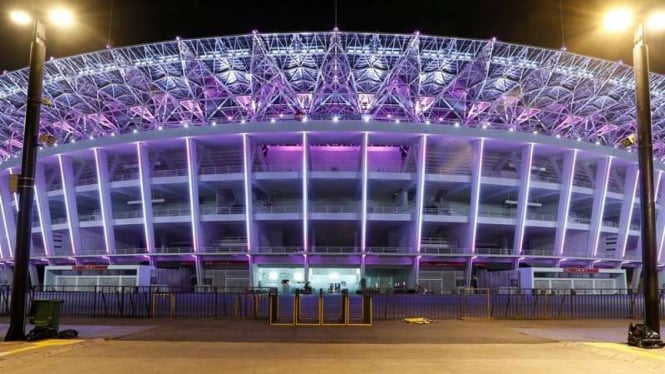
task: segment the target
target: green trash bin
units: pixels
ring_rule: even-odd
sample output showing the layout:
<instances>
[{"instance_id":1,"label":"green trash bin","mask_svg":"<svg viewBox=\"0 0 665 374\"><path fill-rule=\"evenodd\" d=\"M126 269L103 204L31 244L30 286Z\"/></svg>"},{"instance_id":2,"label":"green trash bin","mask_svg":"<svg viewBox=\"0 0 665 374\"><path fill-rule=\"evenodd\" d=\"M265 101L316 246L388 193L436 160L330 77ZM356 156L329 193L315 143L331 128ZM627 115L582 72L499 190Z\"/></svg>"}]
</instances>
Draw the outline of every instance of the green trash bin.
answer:
<instances>
[{"instance_id":1,"label":"green trash bin","mask_svg":"<svg viewBox=\"0 0 665 374\"><path fill-rule=\"evenodd\" d=\"M52 329L57 333L59 329L60 319L60 307L64 302L65 300L53 299L51 300L34 300L31 306L29 322L36 328L48 328Z\"/></svg>"}]
</instances>

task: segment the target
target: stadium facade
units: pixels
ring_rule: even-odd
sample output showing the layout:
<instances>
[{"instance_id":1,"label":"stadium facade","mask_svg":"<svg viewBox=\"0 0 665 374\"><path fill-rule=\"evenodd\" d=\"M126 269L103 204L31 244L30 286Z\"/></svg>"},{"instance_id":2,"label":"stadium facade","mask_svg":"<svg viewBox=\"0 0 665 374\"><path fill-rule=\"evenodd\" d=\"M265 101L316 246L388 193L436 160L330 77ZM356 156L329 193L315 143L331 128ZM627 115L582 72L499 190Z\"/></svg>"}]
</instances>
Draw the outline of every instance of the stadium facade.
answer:
<instances>
[{"instance_id":1,"label":"stadium facade","mask_svg":"<svg viewBox=\"0 0 665 374\"><path fill-rule=\"evenodd\" d=\"M565 52L497 42L428 36L338 32L259 34L175 41L112 49L46 62L44 92L51 104L42 108L40 133L52 136L57 141L40 149L37 169L31 255L31 283L58 278L67 285L112 284L125 275L150 283L174 286L303 288L305 284L333 292L365 287L432 290L476 285L476 279L489 271L539 269L529 275L552 287L623 288L628 283L636 286L641 269L639 195L637 154L621 143L635 133L634 81L632 67ZM17 197L10 189L10 175L19 173L28 70L24 69L0 75L0 253L5 275L11 271L15 242ZM663 159L665 155L665 77L652 74L652 87L659 268L663 277L665 226Z\"/></svg>"}]
</instances>

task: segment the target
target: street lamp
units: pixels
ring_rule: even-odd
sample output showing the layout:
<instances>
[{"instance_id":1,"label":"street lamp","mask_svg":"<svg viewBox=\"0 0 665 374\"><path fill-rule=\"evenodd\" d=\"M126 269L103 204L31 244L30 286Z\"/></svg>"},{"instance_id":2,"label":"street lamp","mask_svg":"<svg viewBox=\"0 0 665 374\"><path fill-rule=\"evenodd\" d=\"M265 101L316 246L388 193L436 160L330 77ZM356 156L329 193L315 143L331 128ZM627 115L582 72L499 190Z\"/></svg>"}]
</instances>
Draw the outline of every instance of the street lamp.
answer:
<instances>
[{"instance_id":1,"label":"street lamp","mask_svg":"<svg viewBox=\"0 0 665 374\"><path fill-rule=\"evenodd\" d=\"M40 112L42 101L43 72L45 59L45 25L42 17L47 15L49 24L65 26L72 24L74 19L72 13L62 8L56 8L47 13L32 14L24 11L18 10L8 13L11 21L20 25L33 25L33 38L31 46L23 145L22 154L21 173L18 180L19 206L17 225L13 283L10 308L10 324L4 341L25 340L25 311L27 284L27 275L29 267L34 180L37 151L37 143Z\"/></svg>"},{"instance_id":2,"label":"street lamp","mask_svg":"<svg viewBox=\"0 0 665 374\"><path fill-rule=\"evenodd\" d=\"M640 326L640 331L634 330L632 323L629 333L629 344L644 347L662 347L663 343L660 339L660 328L657 259L655 207L654 200L653 155L648 52L647 39L647 30L655 30L664 28L665 13L659 12L648 15L644 13L639 17L635 17L633 12L627 9L620 9L608 13L605 19L605 28L614 31L620 31L635 26L633 54L633 60L635 75L635 86L639 172L641 221L644 309L644 320L647 330Z\"/></svg>"}]
</instances>

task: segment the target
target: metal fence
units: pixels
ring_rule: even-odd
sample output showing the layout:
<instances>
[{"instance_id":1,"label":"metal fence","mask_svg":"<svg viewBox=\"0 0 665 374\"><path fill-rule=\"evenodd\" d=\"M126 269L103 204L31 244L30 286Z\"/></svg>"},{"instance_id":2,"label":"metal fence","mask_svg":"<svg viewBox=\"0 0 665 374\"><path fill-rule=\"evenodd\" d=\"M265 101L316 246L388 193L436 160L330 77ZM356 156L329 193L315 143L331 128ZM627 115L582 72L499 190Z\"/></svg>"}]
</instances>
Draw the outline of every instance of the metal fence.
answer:
<instances>
[{"instance_id":1,"label":"metal fence","mask_svg":"<svg viewBox=\"0 0 665 374\"><path fill-rule=\"evenodd\" d=\"M641 318L644 313L643 295L622 290L612 293L596 294L579 290L575 293L533 291L513 293L501 293L497 290L479 290L465 291L451 290L441 294L409 294L379 293L373 294L373 320L397 320L410 317L424 317L432 319L456 319L460 318L495 319L624 319ZM63 299L61 316L110 317L159 317L269 319L269 298L268 289L242 289L219 292L213 288L197 290L180 290L146 287L91 287L90 291L75 291L64 288L56 289L29 289L27 300L28 305L35 299ZM341 295L324 294L324 318L337 318ZM0 286L0 316L9 314L11 288ZM304 315L315 315L317 304L309 299L317 295L307 295L300 312ZM285 308L281 313L289 313L289 305L293 305L293 294L280 294L280 308ZM661 318L665 318L665 299L661 291L659 310ZM350 295L350 304L361 303L361 295Z\"/></svg>"}]
</instances>

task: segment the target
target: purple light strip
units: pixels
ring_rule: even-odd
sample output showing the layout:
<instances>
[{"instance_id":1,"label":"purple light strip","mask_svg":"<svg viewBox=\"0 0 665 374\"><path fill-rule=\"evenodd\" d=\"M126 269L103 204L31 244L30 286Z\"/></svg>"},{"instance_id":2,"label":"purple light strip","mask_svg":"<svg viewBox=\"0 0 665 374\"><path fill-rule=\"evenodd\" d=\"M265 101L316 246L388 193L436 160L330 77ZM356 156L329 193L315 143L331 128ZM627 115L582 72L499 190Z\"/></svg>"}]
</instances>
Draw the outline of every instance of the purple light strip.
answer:
<instances>
[{"instance_id":1,"label":"purple light strip","mask_svg":"<svg viewBox=\"0 0 665 374\"><path fill-rule=\"evenodd\" d=\"M76 255L78 253L74 237L73 226L71 222L71 208L69 205L67 181L65 180L65 176L63 160L62 155L57 155L59 165L60 173L63 189L66 214L67 215L66 219L69 231L70 240L71 244L72 254Z\"/></svg>"},{"instance_id":2,"label":"purple light strip","mask_svg":"<svg viewBox=\"0 0 665 374\"><path fill-rule=\"evenodd\" d=\"M141 146L141 142L136 142L137 150L137 155L139 174L139 179L141 194L144 229L145 240L148 253L152 253L153 249L150 240L150 236L148 232L149 228L147 213L147 206L146 202L144 178L145 176L143 168L143 160Z\"/></svg>"},{"instance_id":3,"label":"purple light strip","mask_svg":"<svg viewBox=\"0 0 665 374\"><path fill-rule=\"evenodd\" d=\"M425 190L426 164L427 142L427 134L423 134L421 138L421 152L419 161L420 163L420 172L418 184L418 199L416 231L416 249L417 253L421 253L422 237L421 239L422 232L423 218L424 194Z\"/></svg>"},{"instance_id":4,"label":"purple light strip","mask_svg":"<svg viewBox=\"0 0 665 374\"><path fill-rule=\"evenodd\" d=\"M302 154L303 160L302 158L303 175L302 179L303 199L303 252L306 253L308 252L308 242L309 238L308 231L308 199L309 201L308 192L308 153L307 133L303 132L302 136L302 140L303 148Z\"/></svg>"},{"instance_id":5,"label":"purple light strip","mask_svg":"<svg viewBox=\"0 0 665 374\"><path fill-rule=\"evenodd\" d=\"M623 243L620 244L622 249L621 253L620 258L624 258L626 250L626 247L628 239L628 233L630 230L630 225L632 220L632 216L634 208L635 197L637 189L639 177L639 170L637 170L635 175L635 179L631 193L629 199L629 205L627 221L628 223L626 226L626 232L623 238Z\"/></svg>"},{"instance_id":6,"label":"purple light strip","mask_svg":"<svg viewBox=\"0 0 665 374\"><path fill-rule=\"evenodd\" d=\"M106 211L104 195L104 188L102 188L101 171L101 165L99 157L99 151L97 147L93 149L95 160L95 166L97 175L98 185L98 191L100 202L100 207L102 214L102 219L103 229L106 251L107 255L110 251L111 243L110 244L108 229L109 231L108 223L106 219Z\"/></svg>"},{"instance_id":7,"label":"purple light strip","mask_svg":"<svg viewBox=\"0 0 665 374\"><path fill-rule=\"evenodd\" d=\"M657 262L660 261L663 250L663 249L665 242L665 227L661 227L661 236L659 240L658 247L658 252L656 260ZM658 201L658 190L660 187L661 180L662 174L662 170L658 170L658 177L656 183L656 195L655 200ZM665 214L665 213L661 213L661 214Z\"/></svg>"},{"instance_id":8,"label":"purple light strip","mask_svg":"<svg viewBox=\"0 0 665 374\"><path fill-rule=\"evenodd\" d=\"M526 219L528 208L530 185L531 170L533 158L534 148L534 144L530 143L527 150L528 156L528 161L526 167L526 175L524 183L524 187L525 191L524 195L523 206L520 213L521 214L520 219L517 224L517 231L518 229L517 239L519 247L519 251L518 254L522 255L523 249L523 242L525 230L526 223Z\"/></svg>"},{"instance_id":9,"label":"purple light strip","mask_svg":"<svg viewBox=\"0 0 665 374\"><path fill-rule=\"evenodd\" d=\"M197 219L195 215L194 186L194 172L192 160L191 158L192 154L192 140L189 136L185 138L186 146L187 159L188 165L187 164L188 178L188 187L190 203L190 214L194 252L197 253L200 251L200 243L199 236L198 223ZM195 202L198 204L198 201Z\"/></svg>"},{"instance_id":10,"label":"purple light strip","mask_svg":"<svg viewBox=\"0 0 665 374\"><path fill-rule=\"evenodd\" d=\"M574 179L577 155L578 150L574 148L571 164L571 169L570 176L568 182L568 186L567 193L565 197L565 201L564 218L562 221L562 225L561 230L562 230L561 243L560 247L557 251L559 256L563 255L567 230L569 216L570 210L570 205L572 194L572 187Z\"/></svg>"},{"instance_id":11,"label":"purple light strip","mask_svg":"<svg viewBox=\"0 0 665 374\"><path fill-rule=\"evenodd\" d=\"M596 231L594 240L593 251L593 256L596 256L598 248L598 244L600 236L602 226L603 222L604 211L609 179L612 163L612 156L608 156L608 161L607 170L604 177L604 181L602 185L601 194L600 210L599 215L600 227Z\"/></svg>"},{"instance_id":12,"label":"purple light strip","mask_svg":"<svg viewBox=\"0 0 665 374\"><path fill-rule=\"evenodd\" d=\"M369 135L366 131L363 135L363 141L362 176L362 190L361 207L362 211L361 216L361 253L366 253L367 220L367 216L368 204L367 200L368 186L368 139Z\"/></svg>"},{"instance_id":13,"label":"purple light strip","mask_svg":"<svg viewBox=\"0 0 665 374\"><path fill-rule=\"evenodd\" d=\"M477 227L479 211L480 201L479 203L481 184L482 174L482 170L484 151L484 138L480 138L479 143L478 167L476 171L477 171L478 175L476 183L476 190L473 198L476 203L472 213L473 226L472 229L470 245L471 247L471 254L475 254L476 246Z\"/></svg>"},{"instance_id":14,"label":"purple light strip","mask_svg":"<svg viewBox=\"0 0 665 374\"><path fill-rule=\"evenodd\" d=\"M251 250L252 241L251 243L251 234L250 227L251 229L250 212L250 191L249 168L250 168L248 156L248 137L246 133L242 133L243 151L243 162L244 184L245 206L245 218L246 234L247 252L249 253Z\"/></svg>"}]
</instances>

